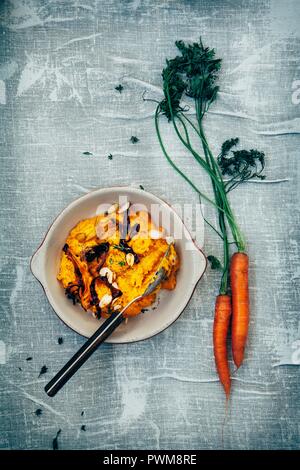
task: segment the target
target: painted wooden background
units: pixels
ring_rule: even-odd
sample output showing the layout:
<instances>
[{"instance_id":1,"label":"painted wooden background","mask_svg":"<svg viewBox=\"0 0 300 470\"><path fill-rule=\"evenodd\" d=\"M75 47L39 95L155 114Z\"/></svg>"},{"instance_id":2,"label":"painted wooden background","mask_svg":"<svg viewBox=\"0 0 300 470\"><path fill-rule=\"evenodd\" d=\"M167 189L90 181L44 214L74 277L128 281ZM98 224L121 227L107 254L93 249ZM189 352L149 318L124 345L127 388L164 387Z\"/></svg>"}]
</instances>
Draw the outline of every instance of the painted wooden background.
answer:
<instances>
[{"instance_id":1,"label":"painted wooden background","mask_svg":"<svg viewBox=\"0 0 300 470\"><path fill-rule=\"evenodd\" d=\"M268 182L245 185L233 194L232 201L248 241L251 259L250 280L252 314L249 342L245 364L233 377L233 390L229 416L224 431L224 447L232 449L299 448L299 377L300 347L299 324L299 159L300 107L299 30L300 10L298 1L177 1L5 0L0 5L0 58L1 223L0 352L1 448L47 449L60 428L59 447L67 449L214 449L222 446L221 433L224 416L224 398L214 370L211 336L214 300L219 276L208 269L183 315L171 328L151 340L129 345L106 345L93 356L72 381L52 400L43 391L44 385L85 340L64 326L51 309L40 286L29 271L30 257L41 241L51 221L72 200L93 188L122 184L139 185L174 204L197 203L197 197L165 161L156 139L153 123L154 103L142 101L143 92L153 99L161 97L161 72L165 58L175 53L175 39L194 41L201 35L205 44L215 48L223 60L220 97L206 120L207 134L215 152L226 138L239 136L244 148L256 147L266 152ZM172 136L170 127L164 123L177 163L208 191L209 182ZM204 245L206 254L220 254L220 246L215 236L207 228ZM48 372L38 377L42 365L48 366ZM133 134L141 140L135 145L129 141ZM114 89L120 82L124 88L121 94ZM206 208L206 213L213 219L213 212ZM189 226L194 224L186 217Z\"/></svg>"}]
</instances>

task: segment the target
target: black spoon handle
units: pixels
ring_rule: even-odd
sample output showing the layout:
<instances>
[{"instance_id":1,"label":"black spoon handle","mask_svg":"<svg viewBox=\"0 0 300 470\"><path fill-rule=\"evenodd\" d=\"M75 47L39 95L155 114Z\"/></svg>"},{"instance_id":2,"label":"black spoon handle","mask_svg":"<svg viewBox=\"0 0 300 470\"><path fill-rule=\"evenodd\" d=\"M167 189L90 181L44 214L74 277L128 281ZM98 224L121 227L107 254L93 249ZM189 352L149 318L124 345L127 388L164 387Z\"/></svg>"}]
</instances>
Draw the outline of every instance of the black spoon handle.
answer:
<instances>
[{"instance_id":1,"label":"black spoon handle","mask_svg":"<svg viewBox=\"0 0 300 470\"><path fill-rule=\"evenodd\" d=\"M124 319L123 314L119 312L117 313L113 313L100 327L73 356L65 365L45 387L45 390L49 397L53 397L86 361L106 338L121 324Z\"/></svg>"}]
</instances>

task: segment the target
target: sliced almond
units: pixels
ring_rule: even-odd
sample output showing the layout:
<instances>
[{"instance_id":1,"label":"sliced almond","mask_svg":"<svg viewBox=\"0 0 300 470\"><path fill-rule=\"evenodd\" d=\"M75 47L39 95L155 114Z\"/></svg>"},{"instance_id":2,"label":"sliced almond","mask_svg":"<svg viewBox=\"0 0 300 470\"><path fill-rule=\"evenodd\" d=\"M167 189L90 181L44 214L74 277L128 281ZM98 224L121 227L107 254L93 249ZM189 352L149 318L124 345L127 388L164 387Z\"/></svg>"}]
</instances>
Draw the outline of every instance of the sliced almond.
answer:
<instances>
[{"instance_id":1,"label":"sliced almond","mask_svg":"<svg viewBox=\"0 0 300 470\"><path fill-rule=\"evenodd\" d=\"M174 243L174 238L171 236L167 236L166 239L167 244L170 245Z\"/></svg>"},{"instance_id":2,"label":"sliced almond","mask_svg":"<svg viewBox=\"0 0 300 470\"><path fill-rule=\"evenodd\" d=\"M112 285L112 287L116 288L114 289L119 289L119 287L117 283L118 282L113 282Z\"/></svg>"},{"instance_id":3,"label":"sliced almond","mask_svg":"<svg viewBox=\"0 0 300 470\"><path fill-rule=\"evenodd\" d=\"M115 311L121 309L122 306L118 304L114 306L114 309Z\"/></svg>"},{"instance_id":4,"label":"sliced almond","mask_svg":"<svg viewBox=\"0 0 300 470\"><path fill-rule=\"evenodd\" d=\"M102 308L107 306L111 303L112 299L112 296L109 294L105 294L101 299L99 303L99 307Z\"/></svg>"},{"instance_id":5,"label":"sliced almond","mask_svg":"<svg viewBox=\"0 0 300 470\"><path fill-rule=\"evenodd\" d=\"M134 262L134 255L131 253L127 253L126 256L126 261L129 266L133 266Z\"/></svg>"},{"instance_id":6,"label":"sliced almond","mask_svg":"<svg viewBox=\"0 0 300 470\"><path fill-rule=\"evenodd\" d=\"M100 276L104 277L107 276L107 273L112 271L108 268L106 267L102 267L104 268L101 268L99 272Z\"/></svg>"},{"instance_id":7,"label":"sliced almond","mask_svg":"<svg viewBox=\"0 0 300 470\"><path fill-rule=\"evenodd\" d=\"M113 280L113 273L109 268L105 267L104 267L100 269L99 275L103 277L107 277L109 283L112 284Z\"/></svg>"}]
</instances>

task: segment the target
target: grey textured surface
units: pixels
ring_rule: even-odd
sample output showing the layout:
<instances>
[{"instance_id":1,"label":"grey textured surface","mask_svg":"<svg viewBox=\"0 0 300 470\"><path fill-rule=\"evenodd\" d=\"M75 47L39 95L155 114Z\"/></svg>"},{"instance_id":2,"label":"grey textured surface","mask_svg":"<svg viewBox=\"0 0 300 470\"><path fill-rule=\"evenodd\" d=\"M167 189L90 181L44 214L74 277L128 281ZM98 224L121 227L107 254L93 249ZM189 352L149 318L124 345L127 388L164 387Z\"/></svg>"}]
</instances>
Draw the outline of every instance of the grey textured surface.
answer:
<instances>
[{"instance_id":1,"label":"grey textured surface","mask_svg":"<svg viewBox=\"0 0 300 470\"><path fill-rule=\"evenodd\" d=\"M299 367L287 364L299 363L299 185L299 157L300 109L299 30L300 10L298 1L112 1L83 0L79 1L15 0L1 2L0 66L1 198L1 334L0 338L1 402L1 448L48 449L58 429L62 429L59 442L61 448L100 449L148 448L153 449L214 449L222 446L221 432L224 415L224 398L214 370L211 335L214 299L219 276L208 270L181 318L168 330L148 341L122 346L105 345L93 356L72 381L52 400L42 391L46 382L82 343L83 339L65 327L55 315L29 269L30 258L51 222L64 206L90 188L120 184L139 185L174 204L197 200L195 195L167 164L158 146L153 125L153 103L142 102L141 95L147 89L149 97L160 98L160 74L165 57L174 54L175 39L197 40L201 33L205 43L214 47L224 60L220 96L206 121L207 134L215 151L227 137L240 136L245 147L256 147L266 152L268 179L288 179L283 183L249 184L237 190L231 199L248 240L251 258L250 279L252 312L249 342L245 364L234 376L230 414L224 430L224 447L236 449L299 449ZM208 189L208 182L174 139L172 144L178 164ZM207 254L220 252L217 239L207 229L204 249ZM130 135L137 135L141 141L135 145L129 142ZM120 83L125 87L121 95L113 88ZM37 378L44 363L50 370ZM38 418L34 412L38 407L44 411ZM58 336L64 337L63 345L56 344ZM94 156L83 156L82 151L92 151ZM86 424L86 432L80 431L81 424ZM106 159L111 152L114 160Z\"/></svg>"}]
</instances>

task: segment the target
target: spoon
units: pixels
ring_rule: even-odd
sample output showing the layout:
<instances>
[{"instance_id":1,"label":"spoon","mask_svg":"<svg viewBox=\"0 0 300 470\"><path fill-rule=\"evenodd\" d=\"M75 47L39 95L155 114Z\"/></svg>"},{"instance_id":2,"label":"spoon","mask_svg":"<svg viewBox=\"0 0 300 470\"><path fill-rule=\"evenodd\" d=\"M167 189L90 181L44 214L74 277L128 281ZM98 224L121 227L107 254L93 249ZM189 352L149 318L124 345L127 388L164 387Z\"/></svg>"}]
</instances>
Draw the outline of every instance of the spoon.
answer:
<instances>
[{"instance_id":1,"label":"spoon","mask_svg":"<svg viewBox=\"0 0 300 470\"><path fill-rule=\"evenodd\" d=\"M163 267L159 267L151 281L148 285L143 294L136 297L127 304L121 311L114 313L107 319L62 368L49 383L45 386L45 390L49 397L53 397L68 381L93 353L112 333L125 319L123 315L127 308L135 302L152 293L166 277L166 272ZM160 265L161 266L163 260L168 254L171 246L169 246L162 258Z\"/></svg>"}]
</instances>

